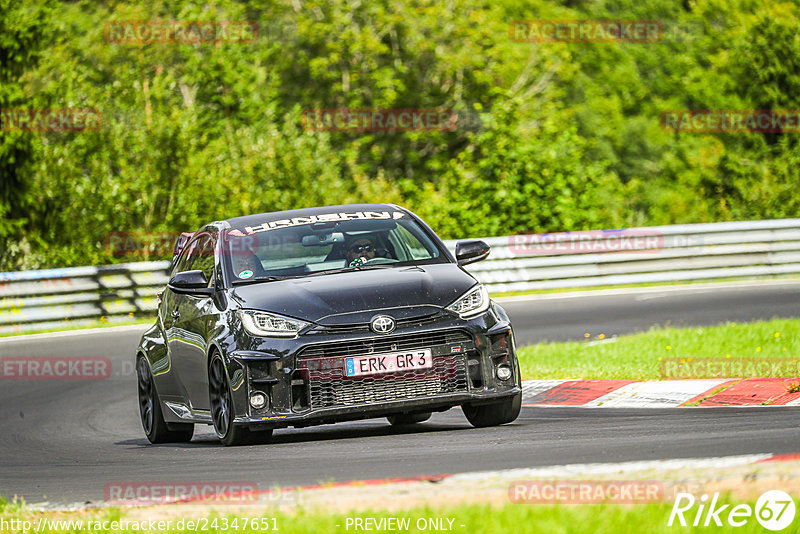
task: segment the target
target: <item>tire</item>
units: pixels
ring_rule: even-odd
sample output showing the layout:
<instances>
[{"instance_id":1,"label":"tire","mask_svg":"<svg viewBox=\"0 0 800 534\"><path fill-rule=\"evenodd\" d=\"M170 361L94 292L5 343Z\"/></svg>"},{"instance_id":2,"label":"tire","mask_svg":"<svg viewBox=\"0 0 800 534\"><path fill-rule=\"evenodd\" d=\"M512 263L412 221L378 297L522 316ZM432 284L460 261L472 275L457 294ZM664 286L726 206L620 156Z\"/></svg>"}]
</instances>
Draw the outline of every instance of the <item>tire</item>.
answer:
<instances>
[{"instance_id":1,"label":"tire","mask_svg":"<svg viewBox=\"0 0 800 534\"><path fill-rule=\"evenodd\" d=\"M139 356L137 363L137 373L138 395L141 422L146 435L149 441L154 444L161 443L177 443L190 442L194 432L194 423L165 423L160 402L148 361L145 357Z\"/></svg>"},{"instance_id":2,"label":"tire","mask_svg":"<svg viewBox=\"0 0 800 534\"><path fill-rule=\"evenodd\" d=\"M411 425L423 422L431 418L432 412L424 412L426 413L408 414L399 414L387 416L387 419L392 426L400 426Z\"/></svg>"},{"instance_id":3,"label":"tire","mask_svg":"<svg viewBox=\"0 0 800 534\"><path fill-rule=\"evenodd\" d=\"M476 406L464 405L462 407L463 412L470 424L475 427L487 427L505 424L512 422L518 417L521 409L522 394L519 393L515 395L490 404L480 405Z\"/></svg>"},{"instance_id":4,"label":"tire","mask_svg":"<svg viewBox=\"0 0 800 534\"><path fill-rule=\"evenodd\" d=\"M227 446L237 446L268 442L272 435L272 429L251 432L247 425L233 423L234 416L230 383L224 363L220 355L216 352L211 359L208 372L209 380L209 392L212 420L215 431L222 443Z\"/></svg>"}]
</instances>

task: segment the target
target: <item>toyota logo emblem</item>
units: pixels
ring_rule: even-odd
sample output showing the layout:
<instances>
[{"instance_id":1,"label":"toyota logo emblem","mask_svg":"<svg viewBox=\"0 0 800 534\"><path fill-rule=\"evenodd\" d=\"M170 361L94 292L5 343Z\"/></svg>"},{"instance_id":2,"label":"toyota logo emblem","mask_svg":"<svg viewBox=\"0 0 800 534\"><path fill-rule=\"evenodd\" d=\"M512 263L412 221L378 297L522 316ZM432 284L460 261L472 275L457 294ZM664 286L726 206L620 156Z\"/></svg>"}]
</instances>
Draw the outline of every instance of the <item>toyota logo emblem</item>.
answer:
<instances>
[{"instance_id":1,"label":"toyota logo emblem","mask_svg":"<svg viewBox=\"0 0 800 534\"><path fill-rule=\"evenodd\" d=\"M385 315L380 315L373 318L371 322L371 328L375 333L382 334L388 334L394 331L396 325L395 321L392 317Z\"/></svg>"}]
</instances>

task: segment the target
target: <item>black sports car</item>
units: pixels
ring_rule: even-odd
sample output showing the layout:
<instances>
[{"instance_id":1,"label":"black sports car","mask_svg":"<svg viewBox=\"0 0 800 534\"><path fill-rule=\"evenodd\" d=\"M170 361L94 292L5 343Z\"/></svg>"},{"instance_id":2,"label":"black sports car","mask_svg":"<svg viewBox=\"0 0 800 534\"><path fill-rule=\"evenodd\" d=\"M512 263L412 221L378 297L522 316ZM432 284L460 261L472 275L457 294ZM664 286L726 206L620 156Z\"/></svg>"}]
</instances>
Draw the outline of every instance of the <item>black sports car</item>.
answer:
<instances>
[{"instance_id":1,"label":"black sports car","mask_svg":"<svg viewBox=\"0 0 800 534\"><path fill-rule=\"evenodd\" d=\"M412 213L393 204L320 207L241 217L208 224L177 244L168 286L159 296L158 320L142 337L136 356L140 413L145 433L152 443L190 441L196 423L211 424L225 445L267 441L274 428L295 427L385 416L393 426L425 421L432 413L460 405L472 426L491 426L515 421L521 408L521 385L512 328L505 310L490 300L486 290L462 266L488 257L489 245L475 240L458 242L455 259L431 229Z\"/></svg>"}]
</instances>

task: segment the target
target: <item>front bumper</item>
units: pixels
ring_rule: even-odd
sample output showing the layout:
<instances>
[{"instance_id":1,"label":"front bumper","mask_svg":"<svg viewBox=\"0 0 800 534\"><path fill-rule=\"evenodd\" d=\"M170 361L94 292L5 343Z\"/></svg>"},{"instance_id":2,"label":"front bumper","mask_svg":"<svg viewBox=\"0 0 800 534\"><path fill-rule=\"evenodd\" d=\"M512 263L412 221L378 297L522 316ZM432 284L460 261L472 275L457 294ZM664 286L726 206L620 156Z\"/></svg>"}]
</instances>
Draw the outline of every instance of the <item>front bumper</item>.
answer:
<instances>
[{"instance_id":1,"label":"front bumper","mask_svg":"<svg viewBox=\"0 0 800 534\"><path fill-rule=\"evenodd\" d=\"M281 341L276 347L275 340L262 341L254 350L228 352L228 371L231 377L236 422L256 427L304 426L414 412L443 411L461 404L480 404L519 394L521 390L512 329L503 311L492 307L486 314L467 321L451 315L423 325L410 325L389 335L377 335L370 332L327 332ZM430 349L434 364L429 370L406 373L389 373L364 377L346 377L343 370L345 357L423 349ZM264 408L256 409L249 404L250 394L263 392L268 400ZM501 364L510 367L513 376L506 380L497 379L496 370Z\"/></svg>"},{"instance_id":2,"label":"front bumper","mask_svg":"<svg viewBox=\"0 0 800 534\"><path fill-rule=\"evenodd\" d=\"M478 404L499 400L521 393L521 388L515 387L502 392L442 395L437 397L421 399L406 399L368 405L321 409L317 409L304 414L293 413L258 416L239 417L234 420L238 423L249 424L251 428L265 427L270 428L301 427L381 417L398 414L445 411L465 403Z\"/></svg>"}]
</instances>

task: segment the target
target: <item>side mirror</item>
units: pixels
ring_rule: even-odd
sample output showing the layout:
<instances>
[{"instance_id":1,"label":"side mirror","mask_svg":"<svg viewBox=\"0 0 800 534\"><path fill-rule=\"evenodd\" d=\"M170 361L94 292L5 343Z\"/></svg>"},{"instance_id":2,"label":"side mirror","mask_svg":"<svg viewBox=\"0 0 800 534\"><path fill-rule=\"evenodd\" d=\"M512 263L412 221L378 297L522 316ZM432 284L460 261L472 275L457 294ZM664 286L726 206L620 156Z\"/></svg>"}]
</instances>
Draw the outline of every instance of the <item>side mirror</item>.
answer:
<instances>
[{"instance_id":1,"label":"side mirror","mask_svg":"<svg viewBox=\"0 0 800 534\"><path fill-rule=\"evenodd\" d=\"M464 265L483 260L489 255L490 250L490 246L481 240L466 240L464 241L459 241L456 245L456 258L459 265Z\"/></svg>"},{"instance_id":2,"label":"side mirror","mask_svg":"<svg viewBox=\"0 0 800 534\"><path fill-rule=\"evenodd\" d=\"M213 295L214 289L208 287L208 280L203 272L199 270L193 270L178 273L171 278L167 286L176 293L194 295Z\"/></svg>"}]
</instances>

